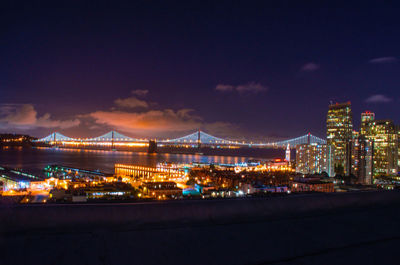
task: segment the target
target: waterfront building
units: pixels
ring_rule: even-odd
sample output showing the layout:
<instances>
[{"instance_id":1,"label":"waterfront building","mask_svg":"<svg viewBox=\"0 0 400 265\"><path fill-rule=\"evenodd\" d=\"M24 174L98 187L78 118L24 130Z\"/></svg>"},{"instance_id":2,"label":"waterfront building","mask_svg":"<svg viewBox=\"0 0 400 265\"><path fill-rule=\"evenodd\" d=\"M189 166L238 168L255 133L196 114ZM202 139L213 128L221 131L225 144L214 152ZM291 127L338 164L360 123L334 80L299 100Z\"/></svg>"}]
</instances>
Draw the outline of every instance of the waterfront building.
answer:
<instances>
[{"instance_id":1,"label":"waterfront building","mask_svg":"<svg viewBox=\"0 0 400 265\"><path fill-rule=\"evenodd\" d=\"M304 174L312 174L325 172L329 174L331 173L329 169L329 154L331 154L328 149L327 145L312 143L314 144L304 144L296 146L296 172Z\"/></svg>"},{"instance_id":2,"label":"waterfront building","mask_svg":"<svg viewBox=\"0 0 400 265\"><path fill-rule=\"evenodd\" d=\"M256 164L252 163L241 163L235 164L234 171L234 172L239 173L244 171L247 172L271 172L275 171L275 172L279 171L284 172L289 172L293 171L293 170L290 165L290 161L287 160L287 156L286 159L279 159L281 158L271 160Z\"/></svg>"},{"instance_id":3,"label":"waterfront building","mask_svg":"<svg viewBox=\"0 0 400 265\"><path fill-rule=\"evenodd\" d=\"M285 159L289 164L290 165L291 154L290 145L288 142L285 154Z\"/></svg>"},{"instance_id":4,"label":"waterfront building","mask_svg":"<svg viewBox=\"0 0 400 265\"><path fill-rule=\"evenodd\" d=\"M60 179L69 179L73 178L78 179L87 179L91 180L95 179L99 180L100 179L105 179L112 176L112 174L106 174L97 170L92 170L76 168L62 165L58 165L56 164L54 165L48 165L43 169L47 177L54 177Z\"/></svg>"},{"instance_id":5,"label":"waterfront building","mask_svg":"<svg viewBox=\"0 0 400 265\"><path fill-rule=\"evenodd\" d=\"M372 184L373 164L373 142L364 136L359 136L354 138L353 138L351 146L351 174L357 177L357 183L362 184L368 184L366 185Z\"/></svg>"},{"instance_id":6,"label":"waterfront building","mask_svg":"<svg viewBox=\"0 0 400 265\"><path fill-rule=\"evenodd\" d=\"M341 103L331 104L328 111L327 118L327 145L332 147L333 153L333 161L335 168L335 172L339 174L350 174L350 163L349 144L352 138L353 127L352 118L351 102L347 102L345 103Z\"/></svg>"},{"instance_id":7,"label":"waterfront building","mask_svg":"<svg viewBox=\"0 0 400 265\"><path fill-rule=\"evenodd\" d=\"M187 181L186 176L189 170L185 167L174 164L158 164L154 167L135 165L119 164L115 164L115 175L125 177L129 177L138 179L138 180L147 182L150 181Z\"/></svg>"},{"instance_id":8,"label":"waterfront building","mask_svg":"<svg viewBox=\"0 0 400 265\"><path fill-rule=\"evenodd\" d=\"M46 182L42 178L29 173L18 170L0 167L0 193L5 194L9 191L19 191L23 190L27 191L43 189L48 188Z\"/></svg>"}]
</instances>

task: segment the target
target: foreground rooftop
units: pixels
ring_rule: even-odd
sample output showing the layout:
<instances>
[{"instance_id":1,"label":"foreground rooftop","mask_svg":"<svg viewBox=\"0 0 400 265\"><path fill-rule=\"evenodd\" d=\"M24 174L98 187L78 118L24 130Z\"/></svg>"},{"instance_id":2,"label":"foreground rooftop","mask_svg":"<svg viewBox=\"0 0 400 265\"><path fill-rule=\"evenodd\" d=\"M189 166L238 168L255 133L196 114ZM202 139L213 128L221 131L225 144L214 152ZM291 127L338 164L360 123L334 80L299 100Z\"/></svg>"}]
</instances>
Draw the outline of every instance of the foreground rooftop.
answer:
<instances>
[{"instance_id":1,"label":"foreground rooftop","mask_svg":"<svg viewBox=\"0 0 400 265\"><path fill-rule=\"evenodd\" d=\"M400 230L398 224L400 217L400 192L365 192L330 194L314 194L252 199L181 201L127 204L74 204L52 205L17 205L0 207L2 260L7 264L25 264L40 260L40 264L352 264L393 264L397 259L397 250L400 243Z\"/></svg>"}]
</instances>

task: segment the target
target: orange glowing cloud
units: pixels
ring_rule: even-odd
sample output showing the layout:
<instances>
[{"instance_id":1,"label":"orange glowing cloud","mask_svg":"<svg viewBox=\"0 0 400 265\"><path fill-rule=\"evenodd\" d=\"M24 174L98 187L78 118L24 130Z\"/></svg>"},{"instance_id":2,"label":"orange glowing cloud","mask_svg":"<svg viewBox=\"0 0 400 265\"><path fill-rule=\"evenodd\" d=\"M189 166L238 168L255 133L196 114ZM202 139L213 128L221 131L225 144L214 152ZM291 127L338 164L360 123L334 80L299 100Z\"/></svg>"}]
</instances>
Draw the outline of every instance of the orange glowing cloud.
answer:
<instances>
[{"instance_id":1,"label":"orange glowing cloud","mask_svg":"<svg viewBox=\"0 0 400 265\"><path fill-rule=\"evenodd\" d=\"M202 124L200 118L191 114L192 110L188 109L183 109L176 111L169 109L163 110L152 110L144 112L137 112L115 111L114 110L108 111L97 111L89 114L89 117L93 118L97 124L105 124L115 128L119 128L120 130L132 132L143 131L185 131L199 128Z\"/></svg>"},{"instance_id":2,"label":"orange glowing cloud","mask_svg":"<svg viewBox=\"0 0 400 265\"><path fill-rule=\"evenodd\" d=\"M138 99L134 97L128 97L130 98L126 98L122 99L120 98L114 101L115 104L120 107L125 108L146 108L148 107L148 103L146 101Z\"/></svg>"},{"instance_id":3,"label":"orange glowing cloud","mask_svg":"<svg viewBox=\"0 0 400 265\"><path fill-rule=\"evenodd\" d=\"M63 129L77 126L81 123L79 119L69 120L56 120L52 119L49 113L44 114L43 116L39 116L36 110L32 104L2 104L0 107L0 128L7 128L5 129L15 128L28 129L41 127L44 128L59 128Z\"/></svg>"},{"instance_id":4,"label":"orange glowing cloud","mask_svg":"<svg viewBox=\"0 0 400 265\"><path fill-rule=\"evenodd\" d=\"M208 131L222 133L232 130L233 126L229 123L222 122L206 123L200 117L193 114L193 110L189 109L182 109L175 111L171 109L166 109L162 110L151 110L144 112L130 112L117 110L105 111L98 111L88 114L87 116L93 119L96 124L105 125L123 131L136 134L151 134L175 132L192 131L202 128Z\"/></svg>"}]
</instances>

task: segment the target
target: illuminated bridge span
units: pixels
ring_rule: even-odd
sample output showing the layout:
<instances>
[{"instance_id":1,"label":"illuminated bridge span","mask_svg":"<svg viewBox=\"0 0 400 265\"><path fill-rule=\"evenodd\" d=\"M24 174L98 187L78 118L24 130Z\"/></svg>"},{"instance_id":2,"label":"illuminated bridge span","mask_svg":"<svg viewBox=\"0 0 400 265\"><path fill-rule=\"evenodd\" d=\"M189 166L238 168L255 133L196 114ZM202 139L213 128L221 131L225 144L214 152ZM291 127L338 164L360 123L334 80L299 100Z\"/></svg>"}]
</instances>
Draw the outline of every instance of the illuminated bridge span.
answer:
<instances>
[{"instance_id":1,"label":"illuminated bridge span","mask_svg":"<svg viewBox=\"0 0 400 265\"><path fill-rule=\"evenodd\" d=\"M142 139L132 138L124 135L115 131L111 131L103 135L93 138L74 138L68 137L60 133L56 132L55 132L45 137L38 140L36 141L40 142L54 142L73 141L94 142L109 142L113 141L118 142L148 142L148 140L146 139Z\"/></svg>"},{"instance_id":2,"label":"illuminated bridge span","mask_svg":"<svg viewBox=\"0 0 400 265\"><path fill-rule=\"evenodd\" d=\"M295 138L287 140L275 142L273 145L278 146L287 146L288 144L293 147L302 144L326 144L326 140L322 139L309 133L308 134Z\"/></svg>"},{"instance_id":3,"label":"illuminated bridge span","mask_svg":"<svg viewBox=\"0 0 400 265\"><path fill-rule=\"evenodd\" d=\"M60 133L56 132L53 133L43 138L37 140L37 142L47 142L45 143L54 142L71 141L75 140L74 139L66 136Z\"/></svg>"},{"instance_id":4,"label":"illuminated bridge span","mask_svg":"<svg viewBox=\"0 0 400 265\"><path fill-rule=\"evenodd\" d=\"M229 140L213 136L202 131L198 131L191 134L179 138L171 139L160 139L154 141L161 146L180 146L189 147L212 146L220 147L227 146L236 146L259 147L286 148L287 145L294 147L300 144L326 144L326 140L323 139L310 134L311 133L295 138L281 141L271 142L259 142L261 143L243 141ZM36 141L55 145L59 144L64 145L88 146L92 145L109 146L113 147L122 146L149 146L149 139L142 139L129 137L115 131L111 131L103 135L93 138L74 138L68 137L60 133L56 132Z\"/></svg>"},{"instance_id":5,"label":"illuminated bridge span","mask_svg":"<svg viewBox=\"0 0 400 265\"><path fill-rule=\"evenodd\" d=\"M74 138L68 137L60 133L56 132L51 134L46 137L37 140L37 142L42 142L54 145L77 146L75 147L84 146L108 146L113 148L120 146L148 146L148 139L141 139L129 137L115 131L111 131L101 136L90 138Z\"/></svg>"},{"instance_id":6,"label":"illuminated bridge span","mask_svg":"<svg viewBox=\"0 0 400 265\"><path fill-rule=\"evenodd\" d=\"M86 139L89 141L96 142L108 141L123 142L148 142L148 140L147 139L143 139L133 138L129 137L115 131L111 131L103 135L94 138L90 138Z\"/></svg>"},{"instance_id":7,"label":"illuminated bridge span","mask_svg":"<svg viewBox=\"0 0 400 265\"><path fill-rule=\"evenodd\" d=\"M178 145L180 144L183 145L187 144L192 145L200 144L203 145L215 145L213 146L224 145L258 147L281 147L285 148L288 144L293 147L300 144L310 144L314 143L321 144L326 144L326 140L323 139L310 134L310 133L299 137L282 141L261 143L241 141L232 140L228 140L216 137L201 131L199 131L179 138L173 139L168 139L163 141L159 141L160 143L169 144L167 143Z\"/></svg>"},{"instance_id":8,"label":"illuminated bridge span","mask_svg":"<svg viewBox=\"0 0 400 265\"><path fill-rule=\"evenodd\" d=\"M173 139L169 139L160 141L161 143L168 144L192 144L219 145L217 144L224 145L233 145L242 144L239 142L215 137L202 131L198 131L193 133L179 138Z\"/></svg>"}]
</instances>

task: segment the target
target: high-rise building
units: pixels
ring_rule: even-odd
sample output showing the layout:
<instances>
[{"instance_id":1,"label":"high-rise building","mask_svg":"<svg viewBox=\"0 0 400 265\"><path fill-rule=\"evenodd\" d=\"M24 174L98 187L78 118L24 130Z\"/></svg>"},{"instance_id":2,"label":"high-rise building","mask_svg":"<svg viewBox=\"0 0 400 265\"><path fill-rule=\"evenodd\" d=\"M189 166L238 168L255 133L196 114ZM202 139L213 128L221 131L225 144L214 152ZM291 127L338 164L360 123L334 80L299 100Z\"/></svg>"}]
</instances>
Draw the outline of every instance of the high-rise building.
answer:
<instances>
[{"instance_id":1,"label":"high-rise building","mask_svg":"<svg viewBox=\"0 0 400 265\"><path fill-rule=\"evenodd\" d=\"M365 138L365 136L359 136L352 139L351 150L351 173L357 177L357 183L362 184L368 184L366 185L372 184L373 166L373 142Z\"/></svg>"},{"instance_id":2,"label":"high-rise building","mask_svg":"<svg viewBox=\"0 0 400 265\"><path fill-rule=\"evenodd\" d=\"M397 125L396 128L397 135L398 149L398 155L397 166L399 170L400 168L400 126Z\"/></svg>"},{"instance_id":3,"label":"high-rise building","mask_svg":"<svg viewBox=\"0 0 400 265\"><path fill-rule=\"evenodd\" d=\"M360 136L360 132L353 130L352 135L352 139L355 139L359 137Z\"/></svg>"},{"instance_id":4,"label":"high-rise building","mask_svg":"<svg viewBox=\"0 0 400 265\"><path fill-rule=\"evenodd\" d=\"M334 157L334 147L332 146L327 145L327 171L326 171L330 177L334 177L335 175Z\"/></svg>"},{"instance_id":5,"label":"high-rise building","mask_svg":"<svg viewBox=\"0 0 400 265\"><path fill-rule=\"evenodd\" d=\"M375 113L368 111L364 111L366 112L361 113L361 128L360 133L361 135L365 135L369 134L369 131L368 131L371 126L371 124L375 119Z\"/></svg>"},{"instance_id":6,"label":"high-rise building","mask_svg":"<svg viewBox=\"0 0 400 265\"><path fill-rule=\"evenodd\" d=\"M296 172L307 174L312 174L326 172L330 175L328 166L329 166L328 162L328 158L329 154L327 145L314 143L312 144L302 144L296 146Z\"/></svg>"},{"instance_id":7,"label":"high-rise building","mask_svg":"<svg viewBox=\"0 0 400 265\"><path fill-rule=\"evenodd\" d=\"M395 126L392 120L376 120L371 122L366 135L366 139L371 139L373 142L373 176L388 175L396 175L398 170L398 154L399 150L398 139L398 134Z\"/></svg>"},{"instance_id":8,"label":"high-rise building","mask_svg":"<svg viewBox=\"0 0 400 265\"><path fill-rule=\"evenodd\" d=\"M351 163L349 149L350 151L349 145L351 144L353 127L351 105L350 101L345 103L341 103L331 104L328 111L327 118L327 145L331 147L333 151L333 155L335 170L336 173L349 175L350 171Z\"/></svg>"}]
</instances>

